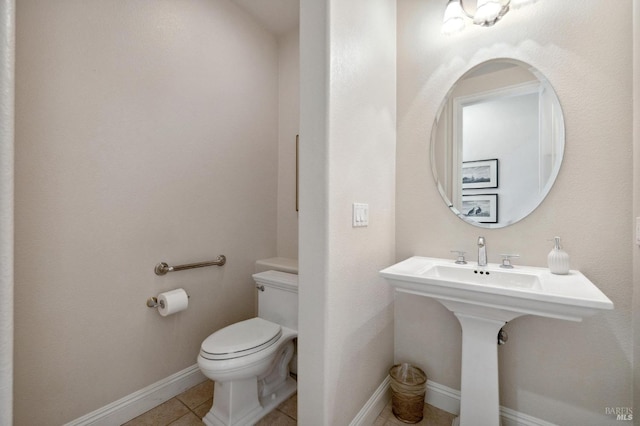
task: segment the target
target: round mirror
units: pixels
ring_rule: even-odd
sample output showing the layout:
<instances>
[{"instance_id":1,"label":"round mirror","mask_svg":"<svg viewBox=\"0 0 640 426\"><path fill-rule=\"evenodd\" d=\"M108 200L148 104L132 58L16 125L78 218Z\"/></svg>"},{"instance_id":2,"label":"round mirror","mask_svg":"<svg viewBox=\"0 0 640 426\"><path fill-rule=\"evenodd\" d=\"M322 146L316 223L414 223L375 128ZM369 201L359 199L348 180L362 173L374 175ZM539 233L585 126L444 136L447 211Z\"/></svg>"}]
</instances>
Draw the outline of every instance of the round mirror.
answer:
<instances>
[{"instance_id":1,"label":"round mirror","mask_svg":"<svg viewBox=\"0 0 640 426\"><path fill-rule=\"evenodd\" d=\"M468 223L485 228L499 228L515 223L528 215L543 201L553 184L559 171L563 157L565 137L563 114L557 96L546 78L532 66L516 60L496 59L481 64L468 71L456 82L443 101L433 126L431 138L431 164L438 189L445 202L456 215Z\"/></svg>"}]
</instances>

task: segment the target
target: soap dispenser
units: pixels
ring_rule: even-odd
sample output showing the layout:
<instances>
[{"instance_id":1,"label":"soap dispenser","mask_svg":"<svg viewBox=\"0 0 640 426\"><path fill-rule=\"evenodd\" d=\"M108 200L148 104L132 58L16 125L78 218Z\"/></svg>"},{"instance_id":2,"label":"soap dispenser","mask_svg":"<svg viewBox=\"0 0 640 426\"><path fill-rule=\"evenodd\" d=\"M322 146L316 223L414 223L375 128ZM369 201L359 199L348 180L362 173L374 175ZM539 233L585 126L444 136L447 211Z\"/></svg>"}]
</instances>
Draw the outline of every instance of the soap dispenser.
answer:
<instances>
[{"instance_id":1,"label":"soap dispenser","mask_svg":"<svg viewBox=\"0 0 640 426\"><path fill-rule=\"evenodd\" d=\"M565 275L569 273L569 255L565 251L561 249L560 244L560 237L555 236L554 239L554 247L548 255L548 266L551 273L561 275Z\"/></svg>"}]
</instances>

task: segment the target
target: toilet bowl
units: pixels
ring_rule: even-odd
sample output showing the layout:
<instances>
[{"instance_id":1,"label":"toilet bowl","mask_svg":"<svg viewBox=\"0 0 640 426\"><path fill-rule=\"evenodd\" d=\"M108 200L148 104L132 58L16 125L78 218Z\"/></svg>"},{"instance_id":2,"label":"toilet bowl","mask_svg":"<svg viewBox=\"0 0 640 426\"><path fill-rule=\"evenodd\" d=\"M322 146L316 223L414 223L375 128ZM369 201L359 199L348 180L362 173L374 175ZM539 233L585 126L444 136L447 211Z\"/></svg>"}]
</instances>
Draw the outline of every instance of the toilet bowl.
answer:
<instances>
[{"instance_id":1,"label":"toilet bowl","mask_svg":"<svg viewBox=\"0 0 640 426\"><path fill-rule=\"evenodd\" d=\"M198 366L204 375L214 381L214 399L212 408L202 420L208 426L252 425L296 392L296 381L291 378L289 372L289 364L293 357L295 349L293 341L297 336L297 275L276 271L267 271L252 275L259 291L258 302L258 317L253 318L233 324L215 332L203 341L198 358Z\"/></svg>"}]
</instances>

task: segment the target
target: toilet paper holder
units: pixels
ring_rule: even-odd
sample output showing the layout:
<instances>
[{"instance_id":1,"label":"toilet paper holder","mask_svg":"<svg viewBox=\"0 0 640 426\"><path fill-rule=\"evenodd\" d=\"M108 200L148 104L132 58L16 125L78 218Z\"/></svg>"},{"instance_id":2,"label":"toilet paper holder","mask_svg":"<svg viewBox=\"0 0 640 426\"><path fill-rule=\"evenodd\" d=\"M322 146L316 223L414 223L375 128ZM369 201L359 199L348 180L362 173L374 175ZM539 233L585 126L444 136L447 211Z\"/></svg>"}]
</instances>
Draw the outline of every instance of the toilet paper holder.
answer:
<instances>
[{"instance_id":1,"label":"toilet paper holder","mask_svg":"<svg viewBox=\"0 0 640 426\"><path fill-rule=\"evenodd\" d=\"M155 308L159 307L164 308L164 301L160 301L159 303L157 297L149 297L146 302L146 306L150 308Z\"/></svg>"},{"instance_id":2,"label":"toilet paper holder","mask_svg":"<svg viewBox=\"0 0 640 426\"><path fill-rule=\"evenodd\" d=\"M164 303L162 300L158 302L158 301L157 297L149 297L146 302L146 306L150 308L159 308L157 307L165 308ZM187 298L191 298L189 294L187 294Z\"/></svg>"}]
</instances>

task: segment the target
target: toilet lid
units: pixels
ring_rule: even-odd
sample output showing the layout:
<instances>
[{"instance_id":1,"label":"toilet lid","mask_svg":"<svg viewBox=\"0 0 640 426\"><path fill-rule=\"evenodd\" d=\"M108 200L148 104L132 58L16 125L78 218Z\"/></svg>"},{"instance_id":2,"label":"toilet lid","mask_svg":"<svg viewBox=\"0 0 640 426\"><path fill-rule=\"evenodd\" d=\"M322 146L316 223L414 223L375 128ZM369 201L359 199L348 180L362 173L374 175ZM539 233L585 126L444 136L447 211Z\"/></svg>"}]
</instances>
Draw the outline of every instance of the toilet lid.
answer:
<instances>
[{"instance_id":1,"label":"toilet lid","mask_svg":"<svg viewBox=\"0 0 640 426\"><path fill-rule=\"evenodd\" d=\"M240 357L252 354L264 349L277 341L282 333L281 326L261 318L256 317L251 319L239 322L226 327L212 334L202 343L201 350L201 354L205 359L220 360Z\"/></svg>"}]
</instances>

